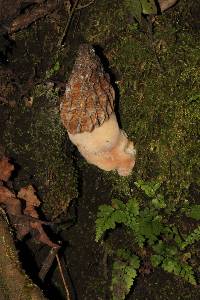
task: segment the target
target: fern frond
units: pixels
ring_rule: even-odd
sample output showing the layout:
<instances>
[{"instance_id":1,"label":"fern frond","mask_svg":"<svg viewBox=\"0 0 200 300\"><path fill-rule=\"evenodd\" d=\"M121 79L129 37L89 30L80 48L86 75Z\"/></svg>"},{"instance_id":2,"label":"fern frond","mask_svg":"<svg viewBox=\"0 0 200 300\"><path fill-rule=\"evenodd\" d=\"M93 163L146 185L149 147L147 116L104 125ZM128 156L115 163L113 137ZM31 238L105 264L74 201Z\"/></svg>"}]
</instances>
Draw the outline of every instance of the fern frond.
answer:
<instances>
[{"instance_id":1,"label":"fern frond","mask_svg":"<svg viewBox=\"0 0 200 300\"><path fill-rule=\"evenodd\" d=\"M138 226L136 226L133 230L135 236L138 243L141 248L146 240L150 246L152 245L157 241L159 237L162 232L164 227L162 223L162 219L161 216L156 215L156 211L146 208L142 211L141 210L139 217L137 218Z\"/></svg>"},{"instance_id":2,"label":"fern frond","mask_svg":"<svg viewBox=\"0 0 200 300\"><path fill-rule=\"evenodd\" d=\"M102 236L106 230L113 228L112 229L116 228L115 227L115 222L112 217L113 211L114 213L114 208L113 208L110 206L106 205L102 205L99 207L99 211L97 215L96 224L96 236L95 241L99 241Z\"/></svg>"},{"instance_id":3,"label":"fern frond","mask_svg":"<svg viewBox=\"0 0 200 300\"><path fill-rule=\"evenodd\" d=\"M184 238L175 225L166 223L159 211L166 206L163 196L157 192L161 184L157 182L146 182L139 180L134 184L143 190L147 196L151 198L150 205L144 208L140 208L138 199L131 199L126 203L118 199L114 199L111 205L103 205L99 207L96 223L96 242L100 239L107 230L114 229L117 224L122 224L132 231L136 243L142 248L145 244L153 250L150 260L153 266L157 267L159 266L168 272L173 273L183 278L190 283L195 285L196 281L192 267L184 262L182 252L186 247L200 240L200 225L188 235ZM136 270L139 268L139 260L137 256L133 256L129 251L123 249L116 252L117 259L113 265L112 286L113 300L124 300L129 291L137 274ZM200 219L200 205L193 205L183 211L186 215L198 220Z\"/></svg>"},{"instance_id":4,"label":"fern frond","mask_svg":"<svg viewBox=\"0 0 200 300\"><path fill-rule=\"evenodd\" d=\"M144 192L147 196L152 198L155 197L157 190L160 188L161 184L160 182L156 181L146 182L142 180L138 180L137 182L134 182L135 185L143 191L144 191Z\"/></svg>"},{"instance_id":5,"label":"fern frond","mask_svg":"<svg viewBox=\"0 0 200 300\"><path fill-rule=\"evenodd\" d=\"M107 230L113 229L115 228L117 223L119 224L123 224L128 227L132 229L136 227L136 222L135 218L139 213L139 206L138 202L134 199L130 199L127 204L125 204L121 201L117 199L112 200L112 205L101 205L98 212L96 222L96 239L94 239L98 242L103 235Z\"/></svg>"},{"instance_id":6,"label":"fern frond","mask_svg":"<svg viewBox=\"0 0 200 300\"><path fill-rule=\"evenodd\" d=\"M172 258L168 258L168 257L164 259L161 266L165 271L169 272L181 277L190 283L194 285L196 285L196 281L192 267L186 264L182 263L181 263L177 260Z\"/></svg>"},{"instance_id":7,"label":"fern frond","mask_svg":"<svg viewBox=\"0 0 200 300\"><path fill-rule=\"evenodd\" d=\"M200 205L190 205L190 206L185 212L185 213L187 216L196 220L200 220Z\"/></svg>"},{"instance_id":8,"label":"fern frond","mask_svg":"<svg viewBox=\"0 0 200 300\"><path fill-rule=\"evenodd\" d=\"M139 268L140 264L139 258L128 250L124 249L119 249L116 254L117 256L116 260L113 264L112 277L111 291L112 291L113 300L124 300L126 296L129 292L137 275L137 269Z\"/></svg>"},{"instance_id":9,"label":"fern frond","mask_svg":"<svg viewBox=\"0 0 200 300\"><path fill-rule=\"evenodd\" d=\"M188 235L182 243L181 248L181 249L185 249L187 246L191 245L196 242L199 241L200 241L200 224L193 232Z\"/></svg>"},{"instance_id":10,"label":"fern frond","mask_svg":"<svg viewBox=\"0 0 200 300\"><path fill-rule=\"evenodd\" d=\"M134 217L139 215L139 204L137 200L135 199L129 199L129 200L126 205L126 210L129 214L130 216L133 215Z\"/></svg>"}]
</instances>

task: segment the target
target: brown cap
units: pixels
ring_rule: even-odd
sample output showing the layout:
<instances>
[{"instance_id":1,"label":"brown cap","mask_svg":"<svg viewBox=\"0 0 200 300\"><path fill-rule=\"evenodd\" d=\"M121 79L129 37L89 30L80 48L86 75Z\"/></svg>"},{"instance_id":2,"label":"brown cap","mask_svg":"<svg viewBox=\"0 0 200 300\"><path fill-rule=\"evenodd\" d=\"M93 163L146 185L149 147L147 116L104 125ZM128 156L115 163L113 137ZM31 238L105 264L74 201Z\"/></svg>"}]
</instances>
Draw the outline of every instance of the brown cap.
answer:
<instances>
[{"instance_id":1,"label":"brown cap","mask_svg":"<svg viewBox=\"0 0 200 300\"><path fill-rule=\"evenodd\" d=\"M99 58L96 55L93 47L87 44L82 44L79 49L77 57L66 88L66 93L61 106L61 120L69 133L74 134L85 132L90 132L94 130L94 128L101 126L106 120L108 120L114 109L114 103L115 93L113 88L111 85L109 75L105 73Z\"/></svg>"}]
</instances>

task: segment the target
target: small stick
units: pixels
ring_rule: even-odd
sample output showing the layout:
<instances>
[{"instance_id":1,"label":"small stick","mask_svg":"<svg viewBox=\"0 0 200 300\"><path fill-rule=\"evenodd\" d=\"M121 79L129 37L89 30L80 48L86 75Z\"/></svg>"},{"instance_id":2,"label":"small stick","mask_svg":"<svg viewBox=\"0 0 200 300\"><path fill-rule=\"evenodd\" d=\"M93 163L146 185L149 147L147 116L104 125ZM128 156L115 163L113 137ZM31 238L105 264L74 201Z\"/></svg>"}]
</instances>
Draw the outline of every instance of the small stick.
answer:
<instances>
[{"instance_id":1,"label":"small stick","mask_svg":"<svg viewBox=\"0 0 200 300\"><path fill-rule=\"evenodd\" d=\"M88 3L84 5L80 6L79 6L75 9L78 10L86 8L95 2L95 0L93 0Z\"/></svg>"},{"instance_id":2,"label":"small stick","mask_svg":"<svg viewBox=\"0 0 200 300\"><path fill-rule=\"evenodd\" d=\"M60 48L62 46L68 31L69 27L70 24L75 11L77 6L79 2L79 0L76 0L71 10L67 23L65 27L62 35L58 42L58 47Z\"/></svg>"},{"instance_id":3,"label":"small stick","mask_svg":"<svg viewBox=\"0 0 200 300\"><path fill-rule=\"evenodd\" d=\"M56 254L56 257L58 265L59 270L63 283L66 293L67 297L67 300L70 300L70 295L68 287L65 279L64 276L60 261L58 254Z\"/></svg>"},{"instance_id":4,"label":"small stick","mask_svg":"<svg viewBox=\"0 0 200 300\"><path fill-rule=\"evenodd\" d=\"M50 268L52 265L53 261L55 257L56 255L57 257L57 253L60 247L54 247L53 249L52 247L48 255L44 261L42 266L38 275L41 280L43 281Z\"/></svg>"},{"instance_id":5,"label":"small stick","mask_svg":"<svg viewBox=\"0 0 200 300\"><path fill-rule=\"evenodd\" d=\"M71 11L70 12L68 20L62 35L58 42L58 47L60 48L63 44L66 37L67 33L69 29L70 24L72 20L72 18L76 10L80 10L85 8L89 6L95 2L95 0L93 0L86 4L81 6L78 6L79 2L79 0L76 0L72 7Z\"/></svg>"},{"instance_id":6,"label":"small stick","mask_svg":"<svg viewBox=\"0 0 200 300\"><path fill-rule=\"evenodd\" d=\"M163 66L161 65L160 60L157 53L154 45L154 41L153 32L151 16L148 16L147 19L147 29L148 27L147 37L149 40L150 46L153 51L156 62L161 73L163 73L165 71Z\"/></svg>"}]
</instances>

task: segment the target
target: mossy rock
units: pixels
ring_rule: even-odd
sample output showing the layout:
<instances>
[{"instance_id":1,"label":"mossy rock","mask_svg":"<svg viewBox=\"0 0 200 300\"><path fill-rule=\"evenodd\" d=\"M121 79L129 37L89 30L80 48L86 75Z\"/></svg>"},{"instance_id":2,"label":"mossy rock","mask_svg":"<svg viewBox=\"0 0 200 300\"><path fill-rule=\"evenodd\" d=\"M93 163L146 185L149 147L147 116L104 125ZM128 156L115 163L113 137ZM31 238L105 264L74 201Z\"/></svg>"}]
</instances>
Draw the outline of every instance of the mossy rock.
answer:
<instances>
[{"instance_id":1,"label":"mossy rock","mask_svg":"<svg viewBox=\"0 0 200 300\"><path fill-rule=\"evenodd\" d=\"M199 105L200 99L200 83L199 78L200 44L197 33L196 28L191 20L195 17L191 12L195 2L180 1L176 7L157 17L153 25L153 32L151 32L150 23L146 20L140 25L134 20L132 12L127 9L125 2L113 1L112 6L105 0L90 6L81 21L80 26L84 39L92 44L100 46L103 50L103 54L109 62L109 70L115 80L115 88L117 96L116 103L116 110L121 126L135 143L137 150L137 160L133 175L128 178L131 186L133 181L141 178L145 180L156 179L165 183L166 192L169 196L169 200L174 205L188 197L189 188L192 184L199 185L199 173L197 167L199 163L199 144L195 141L199 130L198 126L200 115ZM113 185L120 184L117 176L105 176L110 177ZM124 190L124 182L120 181Z\"/></svg>"},{"instance_id":2,"label":"mossy rock","mask_svg":"<svg viewBox=\"0 0 200 300\"><path fill-rule=\"evenodd\" d=\"M6 129L3 140L6 146L6 151L16 162L20 166L15 178L15 188L18 189L22 186L30 183L34 184L42 200L42 208L46 215L55 218L63 212L65 212L71 200L77 197L76 176L70 151L70 144L66 145L66 133L61 124L59 112L59 103L58 90L51 85L40 84L35 87L30 98L32 102L31 106L27 104L27 100L21 102L17 107L13 108L10 114L10 118L6 123Z\"/></svg>"}]
</instances>

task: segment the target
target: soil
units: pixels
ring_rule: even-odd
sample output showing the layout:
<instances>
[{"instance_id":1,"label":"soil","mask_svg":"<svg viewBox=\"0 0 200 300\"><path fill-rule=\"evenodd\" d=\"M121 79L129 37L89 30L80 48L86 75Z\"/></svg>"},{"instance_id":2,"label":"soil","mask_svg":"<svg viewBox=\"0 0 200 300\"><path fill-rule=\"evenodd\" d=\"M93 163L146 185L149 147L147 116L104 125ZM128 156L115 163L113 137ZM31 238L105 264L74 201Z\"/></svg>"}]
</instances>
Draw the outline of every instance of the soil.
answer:
<instances>
[{"instance_id":1,"label":"soil","mask_svg":"<svg viewBox=\"0 0 200 300\"><path fill-rule=\"evenodd\" d=\"M82 188L82 195L76 204L77 218L77 223L66 232L61 235L63 239L69 242L69 247L66 253L67 264L72 281L75 288L77 299L107 299L108 290L104 273L104 248L99 244L94 242L95 238L95 222L97 211L97 207L103 203L109 201L110 196L110 192L108 187L102 179L100 174L98 174L93 166L91 169L86 170L82 173L83 177Z\"/></svg>"},{"instance_id":2,"label":"soil","mask_svg":"<svg viewBox=\"0 0 200 300\"><path fill-rule=\"evenodd\" d=\"M62 246L60 256L70 293L70 300L112 300L110 288L113 258L108 256L105 243L95 242L95 222L99 205L110 204L113 197L117 197L125 201L136 193L133 182L140 177L146 180L158 178L164 182L164 189L168 198L169 209L180 209L186 200L199 205L198 172L197 167L198 163L196 137L197 129L195 124L198 113L197 101L199 97L199 73L197 66L200 60L199 31L200 6L194 0L188 5L186 0L180 5L174 7L163 16L156 17L157 26L154 33L160 44L156 46L160 59L154 55L149 40L143 32L148 29L145 20L141 31L131 14L126 14L118 1L113 1L113 7L106 1L96 1L88 7L77 10L67 32L64 46L57 51L57 43L63 31L69 16L66 7L67 1L63 1L62 7L46 17L36 21L27 28L10 35L2 33L0 37L0 152L11 158L17 169L10 182L16 192L23 185L34 184L43 203L40 212L41 217L57 223L46 230L54 241L61 240ZM101 58L106 57L105 68L110 61L109 70L111 77L115 79L117 93L117 103L116 108L122 126L136 142L138 149L138 161L133 175L127 179L120 179L116 173L108 174L94 166L88 165L68 139L59 119L59 107L64 91L66 82L71 70L78 45L84 41L96 45ZM151 269L141 271L126 299L133 300L200 300L199 285L193 286L176 276L168 273L159 268ZM23 267L34 282L43 290L46 297L51 300L67 299L55 261L44 282L39 281L38 271L50 249L28 240L16 243ZM133 242L124 228L119 226L110 239L114 249L124 245L132 247ZM187 219L178 221L187 231L199 224ZM182 89L187 84L191 87L189 93L185 96ZM171 70L160 74L160 63ZM175 89L173 85L178 73L183 72ZM188 105L181 102L183 97L191 99ZM196 267L199 252L197 243L195 253L197 257L194 264ZM173 95L172 99L168 98L170 88ZM158 92L157 102L153 99ZM194 274L199 275L198 267ZM60 63L57 71L56 62Z\"/></svg>"}]
</instances>

